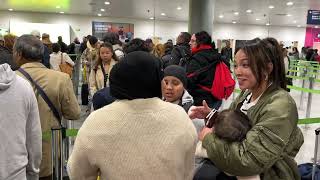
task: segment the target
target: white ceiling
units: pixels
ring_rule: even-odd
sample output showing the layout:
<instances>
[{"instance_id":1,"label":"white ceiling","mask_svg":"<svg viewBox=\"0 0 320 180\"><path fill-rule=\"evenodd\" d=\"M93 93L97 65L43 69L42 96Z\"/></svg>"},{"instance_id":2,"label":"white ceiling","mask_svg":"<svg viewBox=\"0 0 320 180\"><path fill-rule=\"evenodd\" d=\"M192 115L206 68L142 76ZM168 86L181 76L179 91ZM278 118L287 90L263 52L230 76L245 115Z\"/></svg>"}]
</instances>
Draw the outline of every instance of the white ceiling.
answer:
<instances>
[{"instance_id":1,"label":"white ceiling","mask_svg":"<svg viewBox=\"0 0 320 180\"><path fill-rule=\"evenodd\" d=\"M45 0L53 2L49 7L42 7L41 8L39 4L29 5L35 1L33 0L0 0L0 10L7 10L10 8L14 9L14 11L26 11L39 12L58 13L63 10L67 14L73 14L92 15L97 16L97 14L101 14L102 16L115 17L135 18L142 19L148 19L151 17L155 17L160 20L184 21L188 21L188 11L189 5L188 0ZM10 5L10 1L22 1L26 2L24 6L17 6L13 7ZM66 9L63 5L59 4L59 1L69 1L69 8ZM111 5L105 5L104 2L109 1ZM162 17L161 13L165 13L166 15ZM177 10L177 7L181 7L181 10ZM55 8L59 5L60 9ZM104 12L100 11L105 8Z\"/></svg>"},{"instance_id":2,"label":"white ceiling","mask_svg":"<svg viewBox=\"0 0 320 180\"><path fill-rule=\"evenodd\" d=\"M103 4L106 0L47 0L42 2L52 2L50 3L41 3L46 5L46 7L42 6L37 3L33 4L34 0L0 0L1 5L0 10L7 10L11 7L14 11L41 12L58 13L63 10L67 14L77 14L98 16L96 14L101 14L102 16L115 17L135 18L142 19L148 19L153 16L160 20L184 21L188 21L189 4L189 0L108 0L112 4L108 5ZM306 25L306 17L308 9L320 9L320 0L290 0L294 3L291 7L286 5L289 0L216 0L214 14L215 22L228 23L235 21L240 24L255 24L264 25L269 22L271 25L284 26L295 26L299 25L304 26ZM9 2L18 1L24 2L22 6L14 6ZM61 1L68 2L64 4L69 4L69 8L63 7ZM275 9L269 9L268 5L273 5ZM247 9L251 9L253 13L246 13ZM178 5L183 8L181 10L177 10ZM59 10L55 7L59 5L62 6ZM239 12L238 16L234 15L235 11ZM225 18L219 18L219 15L223 15ZM101 10L102 8L106 10L103 13ZM160 14L165 12L166 16ZM292 16L285 16L288 14ZM258 17L259 21L256 20Z\"/></svg>"},{"instance_id":3,"label":"white ceiling","mask_svg":"<svg viewBox=\"0 0 320 180\"><path fill-rule=\"evenodd\" d=\"M302 27L306 25L306 21L307 11L310 9L316 10L316 9L320 10L320 0L217 0L215 8L215 21L223 23L231 23L233 20L241 24L255 24L264 25L269 22L271 25L286 26L296 26L301 25ZM286 3L290 1L294 3L292 6L287 6ZM273 5L275 7L273 9L269 9L269 5ZM252 13L248 13L245 11L249 9L252 10ZM238 16L234 15L235 11L239 12ZM225 18L219 18L219 15L223 15ZM292 16L287 16L288 13ZM255 19L260 19L258 21Z\"/></svg>"}]
</instances>

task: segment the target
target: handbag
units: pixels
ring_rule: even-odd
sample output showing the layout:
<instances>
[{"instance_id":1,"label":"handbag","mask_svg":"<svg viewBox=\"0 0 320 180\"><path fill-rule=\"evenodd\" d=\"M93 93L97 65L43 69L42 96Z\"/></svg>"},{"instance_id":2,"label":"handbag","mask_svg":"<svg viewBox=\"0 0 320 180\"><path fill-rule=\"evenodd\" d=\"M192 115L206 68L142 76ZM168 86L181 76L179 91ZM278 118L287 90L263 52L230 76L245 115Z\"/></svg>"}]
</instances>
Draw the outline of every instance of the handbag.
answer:
<instances>
[{"instance_id":1,"label":"handbag","mask_svg":"<svg viewBox=\"0 0 320 180\"><path fill-rule=\"evenodd\" d=\"M67 74L69 74L70 78L72 76L73 68L71 65L63 60L63 53L61 53L61 65L60 63L59 67L62 73L63 72Z\"/></svg>"}]
</instances>

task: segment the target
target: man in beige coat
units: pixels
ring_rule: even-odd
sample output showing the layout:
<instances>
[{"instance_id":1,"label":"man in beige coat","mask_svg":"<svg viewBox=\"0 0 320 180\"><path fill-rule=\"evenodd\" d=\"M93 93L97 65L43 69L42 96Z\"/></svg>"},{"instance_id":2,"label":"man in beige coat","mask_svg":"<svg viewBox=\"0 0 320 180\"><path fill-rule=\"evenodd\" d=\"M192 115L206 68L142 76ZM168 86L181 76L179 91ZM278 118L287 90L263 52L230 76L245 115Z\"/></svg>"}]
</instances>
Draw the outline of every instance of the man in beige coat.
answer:
<instances>
[{"instance_id":1,"label":"man in beige coat","mask_svg":"<svg viewBox=\"0 0 320 180\"><path fill-rule=\"evenodd\" d=\"M80 108L73 90L71 79L67 74L48 69L42 64L40 62L43 56L44 46L40 40L31 35L23 35L16 40L13 51L13 56L18 65L30 75L35 82L42 88L54 105L60 115L66 119L73 120L79 119L80 113ZM38 92L33 85L39 108L41 126L43 135L42 146L42 160L40 170L40 180L51 179L52 172L51 167L51 139L46 135L50 134L51 127L58 127L60 124L49 107ZM20 75L25 78L22 74L18 73Z\"/></svg>"}]
</instances>

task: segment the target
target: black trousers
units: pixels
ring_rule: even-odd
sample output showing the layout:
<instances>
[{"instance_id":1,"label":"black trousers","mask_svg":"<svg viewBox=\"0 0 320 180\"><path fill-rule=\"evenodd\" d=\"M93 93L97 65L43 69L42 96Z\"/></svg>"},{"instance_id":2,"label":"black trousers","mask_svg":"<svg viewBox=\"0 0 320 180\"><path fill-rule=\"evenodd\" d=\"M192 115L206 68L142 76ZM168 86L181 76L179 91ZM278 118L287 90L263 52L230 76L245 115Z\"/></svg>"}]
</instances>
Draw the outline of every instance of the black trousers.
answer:
<instances>
[{"instance_id":1,"label":"black trousers","mask_svg":"<svg viewBox=\"0 0 320 180\"><path fill-rule=\"evenodd\" d=\"M204 159L202 164L196 172L194 176L193 180L237 180L237 178L236 177L232 177L228 176L223 172L216 167L213 162L212 162L208 159Z\"/></svg>"}]
</instances>

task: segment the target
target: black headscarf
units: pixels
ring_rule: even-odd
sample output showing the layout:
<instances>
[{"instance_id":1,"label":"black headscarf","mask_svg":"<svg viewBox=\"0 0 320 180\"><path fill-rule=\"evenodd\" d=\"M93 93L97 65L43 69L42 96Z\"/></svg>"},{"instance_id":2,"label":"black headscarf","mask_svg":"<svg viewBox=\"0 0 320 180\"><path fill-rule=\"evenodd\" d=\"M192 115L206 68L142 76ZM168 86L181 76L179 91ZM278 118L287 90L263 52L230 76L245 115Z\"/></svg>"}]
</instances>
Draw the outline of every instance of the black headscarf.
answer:
<instances>
[{"instance_id":1,"label":"black headscarf","mask_svg":"<svg viewBox=\"0 0 320 180\"><path fill-rule=\"evenodd\" d=\"M112 69L110 75L110 89L111 95L117 99L127 99L131 100L135 99L144 98L162 97L161 92L161 80L163 76L163 72L161 70L161 65L159 59L147 52L139 51L128 53L119 63L117 63Z\"/></svg>"}]
</instances>

